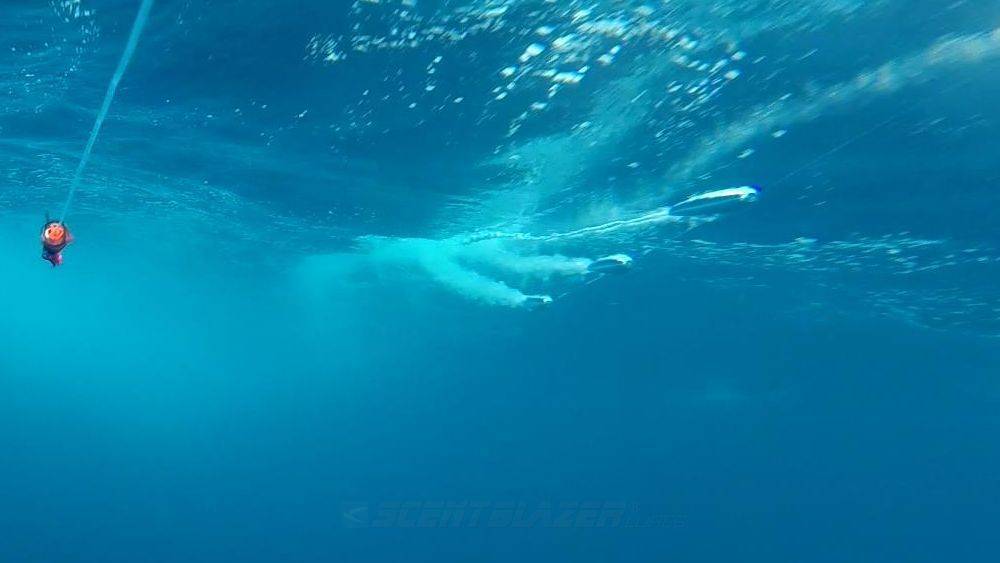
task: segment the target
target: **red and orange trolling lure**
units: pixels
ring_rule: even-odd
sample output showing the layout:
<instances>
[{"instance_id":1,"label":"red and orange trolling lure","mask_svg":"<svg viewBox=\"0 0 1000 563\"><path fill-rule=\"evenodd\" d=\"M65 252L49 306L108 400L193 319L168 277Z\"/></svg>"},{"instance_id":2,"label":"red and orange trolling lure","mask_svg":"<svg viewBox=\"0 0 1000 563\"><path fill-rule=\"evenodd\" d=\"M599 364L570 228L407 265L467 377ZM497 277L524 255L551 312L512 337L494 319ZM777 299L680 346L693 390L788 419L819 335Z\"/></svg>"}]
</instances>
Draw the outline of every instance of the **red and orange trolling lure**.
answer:
<instances>
[{"instance_id":1,"label":"red and orange trolling lure","mask_svg":"<svg viewBox=\"0 0 1000 563\"><path fill-rule=\"evenodd\" d=\"M42 228L41 234L42 252L42 258L51 263L53 267L60 266L63 262L62 252L66 246L73 242L73 238L67 227L61 221L49 220L48 218Z\"/></svg>"},{"instance_id":2,"label":"red and orange trolling lure","mask_svg":"<svg viewBox=\"0 0 1000 563\"><path fill-rule=\"evenodd\" d=\"M69 244L73 242L73 238L64 222L71 208L75 193L81 182L83 174L112 103L118 86L134 53L153 6L154 0L142 0L123 52L106 90L104 100L98 112L76 169L71 181L65 203L59 220L52 220L47 217L41 232L42 258L56 267L63 263L62 251Z\"/></svg>"}]
</instances>

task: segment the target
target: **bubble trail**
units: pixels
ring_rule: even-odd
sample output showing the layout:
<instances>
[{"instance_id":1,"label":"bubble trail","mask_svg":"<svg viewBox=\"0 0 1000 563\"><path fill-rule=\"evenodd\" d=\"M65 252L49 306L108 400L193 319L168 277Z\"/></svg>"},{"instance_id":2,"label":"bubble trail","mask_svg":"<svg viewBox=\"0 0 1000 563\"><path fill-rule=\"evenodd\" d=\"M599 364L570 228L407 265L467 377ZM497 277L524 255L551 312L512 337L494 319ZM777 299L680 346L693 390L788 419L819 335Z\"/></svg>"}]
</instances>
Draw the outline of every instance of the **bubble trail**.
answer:
<instances>
[{"instance_id":1,"label":"bubble trail","mask_svg":"<svg viewBox=\"0 0 1000 563\"><path fill-rule=\"evenodd\" d=\"M126 45L114 74L109 83L104 99L92 128L86 145L71 182L65 203L60 216L60 222L64 222L72 204L74 197L104 121L107 115L119 84L133 55L152 8L154 0L143 0L133 25Z\"/></svg>"}]
</instances>

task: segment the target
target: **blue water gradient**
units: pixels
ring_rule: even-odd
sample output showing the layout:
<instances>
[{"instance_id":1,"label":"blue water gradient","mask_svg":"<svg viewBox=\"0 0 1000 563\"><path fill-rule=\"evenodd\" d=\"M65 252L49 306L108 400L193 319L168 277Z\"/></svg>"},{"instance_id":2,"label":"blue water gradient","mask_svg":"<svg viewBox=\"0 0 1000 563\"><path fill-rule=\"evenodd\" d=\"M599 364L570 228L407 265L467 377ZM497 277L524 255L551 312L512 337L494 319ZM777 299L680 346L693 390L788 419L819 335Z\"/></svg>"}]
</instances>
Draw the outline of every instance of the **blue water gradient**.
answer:
<instances>
[{"instance_id":1,"label":"blue water gradient","mask_svg":"<svg viewBox=\"0 0 1000 563\"><path fill-rule=\"evenodd\" d=\"M58 270L39 259L38 231L46 212L58 214L138 9L136 0L11 0L0 18L0 264L0 560L16 562L627 561L989 562L998 559L1000 332L999 144L1000 4L970 0L952 3L842 0L673 0L669 2L504 0L257 1L157 0L83 176L68 221L76 239ZM707 210L682 203L693 195L755 185L761 193ZM624 271L596 272L595 261L611 254L632 258Z\"/></svg>"}]
</instances>

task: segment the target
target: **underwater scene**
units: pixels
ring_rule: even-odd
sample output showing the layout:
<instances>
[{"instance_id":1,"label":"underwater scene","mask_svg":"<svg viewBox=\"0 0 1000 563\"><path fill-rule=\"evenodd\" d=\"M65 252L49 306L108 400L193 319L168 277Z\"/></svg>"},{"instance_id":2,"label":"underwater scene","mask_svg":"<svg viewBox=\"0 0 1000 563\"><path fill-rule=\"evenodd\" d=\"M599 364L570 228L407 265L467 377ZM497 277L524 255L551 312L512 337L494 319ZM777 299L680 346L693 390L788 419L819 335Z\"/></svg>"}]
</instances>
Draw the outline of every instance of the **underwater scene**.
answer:
<instances>
[{"instance_id":1,"label":"underwater scene","mask_svg":"<svg viewBox=\"0 0 1000 563\"><path fill-rule=\"evenodd\" d=\"M1000 559L1000 69L1000 1L968 0L3 0L0 20L0 562L469 562L991 562Z\"/></svg>"}]
</instances>

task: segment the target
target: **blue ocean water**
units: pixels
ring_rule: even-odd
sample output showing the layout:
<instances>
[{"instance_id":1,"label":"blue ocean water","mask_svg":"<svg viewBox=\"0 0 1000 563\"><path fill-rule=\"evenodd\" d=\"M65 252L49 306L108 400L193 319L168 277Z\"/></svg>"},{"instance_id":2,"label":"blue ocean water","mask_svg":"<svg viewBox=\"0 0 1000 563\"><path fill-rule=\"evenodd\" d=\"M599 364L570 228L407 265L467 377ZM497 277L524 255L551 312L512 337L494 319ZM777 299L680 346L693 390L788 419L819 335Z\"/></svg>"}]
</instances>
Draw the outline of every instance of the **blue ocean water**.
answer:
<instances>
[{"instance_id":1,"label":"blue ocean water","mask_svg":"<svg viewBox=\"0 0 1000 563\"><path fill-rule=\"evenodd\" d=\"M998 215L1000 168L1000 4L978 0L930 2L839 0L356 0L157 0L65 220L76 238L58 270L39 259L38 232L46 212L58 213L140 4L138 0L8 0L0 11L0 258L0 560L16 562L421 561L994 561L998 558L1000 308ZM687 203L706 196L727 204L703 210ZM595 272L605 256L619 256L616 271Z\"/></svg>"}]
</instances>

